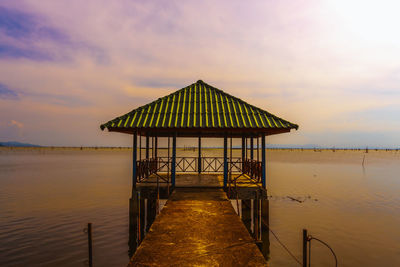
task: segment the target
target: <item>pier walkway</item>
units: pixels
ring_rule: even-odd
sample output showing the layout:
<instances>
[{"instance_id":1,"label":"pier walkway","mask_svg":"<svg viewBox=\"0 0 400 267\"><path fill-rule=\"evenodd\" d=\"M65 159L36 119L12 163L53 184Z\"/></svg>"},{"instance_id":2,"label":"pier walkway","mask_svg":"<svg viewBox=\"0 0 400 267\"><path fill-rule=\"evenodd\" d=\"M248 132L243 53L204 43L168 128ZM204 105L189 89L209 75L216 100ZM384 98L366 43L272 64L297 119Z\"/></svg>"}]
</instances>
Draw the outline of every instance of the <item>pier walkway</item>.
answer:
<instances>
[{"instance_id":1,"label":"pier walkway","mask_svg":"<svg viewBox=\"0 0 400 267\"><path fill-rule=\"evenodd\" d=\"M129 266L247 266L266 266L267 262L260 251L241 220L234 210L224 191L218 188L176 188L170 197L166 205L155 220L149 231L131 259Z\"/></svg>"}]
</instances>

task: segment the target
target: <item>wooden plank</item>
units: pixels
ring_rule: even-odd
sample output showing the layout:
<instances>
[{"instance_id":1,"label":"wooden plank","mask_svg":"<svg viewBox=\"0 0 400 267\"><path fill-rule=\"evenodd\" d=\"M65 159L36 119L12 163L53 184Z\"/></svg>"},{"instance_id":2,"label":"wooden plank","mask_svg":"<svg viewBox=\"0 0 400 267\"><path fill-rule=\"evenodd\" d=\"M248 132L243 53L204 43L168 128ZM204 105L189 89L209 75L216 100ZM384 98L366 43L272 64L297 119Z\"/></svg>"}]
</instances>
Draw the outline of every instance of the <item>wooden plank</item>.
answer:
<instances>
[{"instance_id":1,"label":"wooden plank","mask_svg":"<svg viewBox=\"0 0 400 267\"><path fill-rule=\"evenodd\" d=\"M223 190L215 188L176 188L161 213L154 222L145 238L132 258L128 266L229 266L267 266L266 261L242 222L235 212L230 202L227 198Z\"/></svg>"}]
</instances>

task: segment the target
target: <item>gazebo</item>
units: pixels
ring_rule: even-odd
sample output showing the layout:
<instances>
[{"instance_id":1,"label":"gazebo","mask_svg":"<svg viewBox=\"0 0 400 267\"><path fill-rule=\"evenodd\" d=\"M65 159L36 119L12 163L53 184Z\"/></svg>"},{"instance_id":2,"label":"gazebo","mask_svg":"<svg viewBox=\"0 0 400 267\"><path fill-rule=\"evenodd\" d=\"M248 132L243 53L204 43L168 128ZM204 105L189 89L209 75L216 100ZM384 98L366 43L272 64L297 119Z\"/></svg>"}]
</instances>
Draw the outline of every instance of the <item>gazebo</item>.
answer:
<instances>
[{"instance_id":1,"label":"gazebo","mask_svg":"<svg viewBox=\"0 0 400 267\"><path fill-rule=\"evenodd\" d=\"M297 125L276 116L264 110L249 104L242 100L199 80L199 81L143 106L139 107L100 126L103 131L106 127L110 132L119 132L133 135L133 169L132 173L133 187L153 174L157 175L174 188L177 172L195 171L199 173L206 172L223 172L223 185L226 189L228 185L228 173L234 169L238 173L247 177L264 188L266 188L266 165L265 136L289 132L293 129L299 129ZM183 157L177 158L176 150L176 140L180 137L193 137L198 138L198 158ZM223 138L224 150L222 158L214 157L209 158L201 156L201 138ZM158 144L158 138L168 138L168 157L159 157L157 152ZM137 153L138 143L138 136L146 136L146 157L138 159ZM232 158L232 138L241 138L241 157L236 159ZM230 139L231 154L228 159L228 139ZM152 155L149 154L150 138L152 145ZM162 172L167 172L167 178L158 175ZM170 156L170 141L172 137L172 156ZM259 149L261 149L261 161L259 157ZM257 157L253 157L255 149ZM142 147L140 138L140 150L141 152ZM261 138L261 146L258 144ZM257 142L256 147L253 141Z\"/></svg>"}]
</instances>

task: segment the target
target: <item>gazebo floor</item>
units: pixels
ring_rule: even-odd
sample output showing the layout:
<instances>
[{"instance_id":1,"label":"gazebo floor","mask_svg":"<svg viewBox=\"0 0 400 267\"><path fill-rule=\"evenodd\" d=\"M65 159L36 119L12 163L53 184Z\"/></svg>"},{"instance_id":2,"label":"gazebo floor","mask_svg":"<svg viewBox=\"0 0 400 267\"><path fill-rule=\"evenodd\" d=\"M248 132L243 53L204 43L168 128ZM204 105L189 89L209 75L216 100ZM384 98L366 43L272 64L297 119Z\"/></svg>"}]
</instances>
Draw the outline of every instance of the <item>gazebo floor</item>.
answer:
<instances>
[{"instance_id":1,"label":"gazebo floor","mask_svg":"<svg viewBox=\"0 0 400 267\"><path fill-rule=\"evenodd\" d=\"M200 173L202 174L194 173L177 173L175 181L175 187L219 187L219 188L223 187L223 174L207 173ZM245 175L238 178L236 183L236 187L258 187L258 185L253 182L251 182L247 175ZM143 182L137 183L137 187L153 186L157 186L157 175L153 174ZM167 173L160 173L159 175L165 179L167 179ZM241 173L232 173L232 179L239 176ZM162 179L159 178L160 186L164 186L162 183ZM231 186L233 187L235 186L232 182Z\"/></svg>"}]
</instances>

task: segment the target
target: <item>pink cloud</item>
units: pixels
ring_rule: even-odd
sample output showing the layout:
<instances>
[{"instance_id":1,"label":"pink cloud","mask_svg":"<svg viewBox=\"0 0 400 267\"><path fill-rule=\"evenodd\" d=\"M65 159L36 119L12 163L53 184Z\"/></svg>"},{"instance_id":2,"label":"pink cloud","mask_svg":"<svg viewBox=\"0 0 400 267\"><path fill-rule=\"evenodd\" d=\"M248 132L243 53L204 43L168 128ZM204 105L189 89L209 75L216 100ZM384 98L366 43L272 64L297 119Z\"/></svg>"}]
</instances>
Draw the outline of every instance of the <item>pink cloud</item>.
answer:
<instances>
[{"instance_id":1,"label":"pink cloud","mask_svg":"<svg viewBox=\"0 0 400 267\"><path fill-rule=\"evenodd\" d=\"M342 10L343 1L254 1L251 5L242 1L186 1L182 2L122 1L63 1L23 1L3 1L1 5L39 18L38 26L53 29L66 39L46 37L17 40L0 31L0 40L19 49L33 47L37 51L51 55L51 60L37 60L31 57L3 58L0 62L0 83L19 90L20 103L16 105L9 99L0 99L0 121L8 121L12 119L22 124L32 142L44 144L117 144L96 126L101 123L200 79L269 111L301 125L299 133L278 137L287 140L295 139L302 143L314 138L314 133L335 129L349 131L368 128L370 122L364 119L352 124L343 122L343 114L364 113L372 108L384 110L389 106L400 105L400 98L383 92L395 92L398 88L400 64L400 41L390 33L399 20L389 12L390 18L379 22L386 30L374 44L364 41L374 39L374 35L365 35L368 31L356 22L360 14L353 8ZM374 14L374 8L369 8L367 14ZM129 142L122 138L118 144Z\"/></svg>"}]
</instances>

